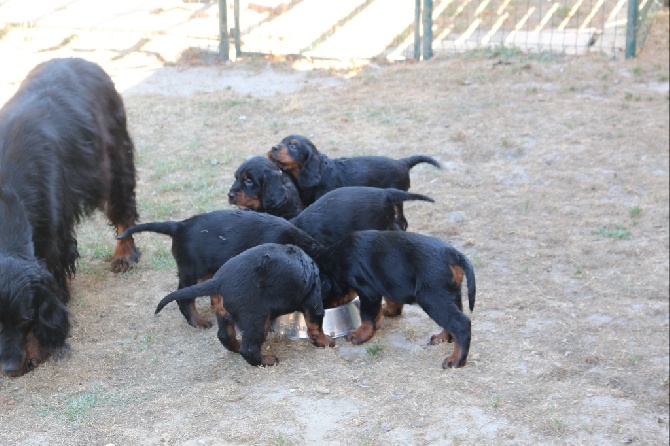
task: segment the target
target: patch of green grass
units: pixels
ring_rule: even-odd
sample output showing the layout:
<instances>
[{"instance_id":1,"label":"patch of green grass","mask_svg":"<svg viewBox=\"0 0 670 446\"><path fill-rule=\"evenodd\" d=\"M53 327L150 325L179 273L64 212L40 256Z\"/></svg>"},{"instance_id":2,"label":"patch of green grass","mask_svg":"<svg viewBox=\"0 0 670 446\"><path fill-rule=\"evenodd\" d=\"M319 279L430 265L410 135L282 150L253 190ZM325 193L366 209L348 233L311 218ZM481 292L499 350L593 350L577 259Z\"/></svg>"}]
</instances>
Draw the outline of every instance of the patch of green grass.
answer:
<instances>
[{"instance_id":1,"label":"patch of green grass","mask_svg":"<svg viewBox=\"0 0 670 446\"><path fill-rule=\"evenodd\" d=\"M367 355L373 358L377 358L381 356L386 347L385 343L380 342L376 342L376 343L368 345L367 344L365 350L367 354Z\"/></svg>"},{"instance_id":2,"label":"patch of green grass","mask_svg":"<svg viewBox=\"0 0 670 446\"><path fill-rule=\"evenodd\" d=\"M632 218L638 218L641 214L641 210L640 206L633 206L629 211L629 216Z\"/></svg>"},{"instance_id":3,"label":"patch of green grass","mask_svg":"<svg viewBox=\"0 0 670 446\"><path fill-rule=\"evenodd\" d=\"M149 349L153 343L154 341L154 336L150 334L143 336L140 340L140 350L144 351Z\"/></svg>"},{"instance_id":4,"label":"patch of green grass","mask_svg":"<svg viewBox=\"0 0 670 446\"><path fill-rule=\"evenodd\" d=\"M156 251L151 258L150 261L152 268L157 270L176 269L176 264L171 252L167 247L160 245L156 250Z\"/></svg>"},{"instance_id":5,"label":"patch of green grass","mask_svg":"<svg viewBox=\"0 0 670 446\"><path fill-rule=\"evenodd\" d=\"M643 71L641 67L637 66L632 69L633 76L638 77L642 75L643 73Z\"/></svg>"},{"instance_id":6,"label":"patch of green grass","mask_svg":"<svg viewBox=\"0 0 670 446\"><path fill-rule=\"evenodd\" d=\"M638 355L634 354L633 354L628 357L628 364L631 366L635 366L640 361L640 357Z\"/></svg>"},{"instance_id":7,"label":"patch of green grass","mask_svg":"<svg viewBox=\"0 0 670 446\"><path fill-rule=\"evenodd\" d=\"M553 422L553 427L557 433L561 434L564 433L567 427L564 421L555 418L551 421Z\"/></svg>"},{"instance_id":8,"label":"patch of green grass","mask_svg":"<svg viewBox=\"0 0 670 446\"><path fill-rule=\"evenodd\" d=\"M574 274L578 276L581 276L583 273L581 268L579 267L577 267Z\"/></svg>"},{"instance_id":9,"label":"patch of green grass","mask_svg":"<svg viewBox=\"0 0 670 446\"><path fill-rule=\"evenodd\" d=\"M479 58L483 57L490 58L509 59L513 58L518 57L524 53L519 48L515 47L507 47L503 45L498 46L472 50L464 53L464 57L469 58Z\"/></svg>"},{"instance_id":10,"label":"patch of green grass","mask_svg":"<svg viewBox=\"0 0 670 446\"><path fill-rule=\"evenodd\" d=\"M39 411L41 415L54 415L58 417L62 417L70 423L77 424L91 417L97 408L103 407L113 404L126 404L129 402L128 398L121 398L111 393L103 392L98 383L94 383L86 390L59 401L55 404Z\"/></svg>"},{"instance_id":11,"label":"patch of green grass","mask_svg":"<svg viewBox=\"0 0 670 446\"><path fill-rule=\"evenodd\" d=\"M600 228L599 230L594 232L594 235L601 237L618 239L623 240L628 240L632 238L632 235L624 226L616 224L618 225L612 225Z\"/></svg>"},{"instance_id":12,"label":"patch of green grass","mask_svg":"<svg viewBox=\"0 0 670 446\"><path fill-rule=\"evenodd\" d=\"M495 397L492 399L491 406L492 408L497 409L500 407L501 402L499 397Z\"/></svg>"},{"instance_id":13,"label":"patch of green grass","mask_svg":"<svg viewBox=\"0 0 670 446\"><path fill-rule=\"evenodd\" d=\"M288 439L281 433L279 433L274 436L274 443L280 446L287 446L293 443Z\"/></svg>"}]
</instances>

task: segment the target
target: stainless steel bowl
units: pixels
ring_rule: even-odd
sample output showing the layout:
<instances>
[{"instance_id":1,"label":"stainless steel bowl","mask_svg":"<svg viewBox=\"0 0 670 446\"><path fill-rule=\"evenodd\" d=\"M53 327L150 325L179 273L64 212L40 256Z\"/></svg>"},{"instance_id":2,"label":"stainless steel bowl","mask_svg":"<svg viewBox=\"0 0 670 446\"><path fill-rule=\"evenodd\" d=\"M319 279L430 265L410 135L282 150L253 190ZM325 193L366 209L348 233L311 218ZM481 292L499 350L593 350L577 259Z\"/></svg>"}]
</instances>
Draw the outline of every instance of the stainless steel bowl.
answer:
<instances>
[{"instance_id":1,"label":"stainless steel bowl","mask_svg":"<svg viewBox=\"0 0 670 446\"><path fill-rule=\"evenodd\" d=\"M360 314L360 300L357 298L346 304L333 308L326 309L323 324L323 329L324 333L334 338L345 336L351 330L359 327L361 323ZM276 318L271 325L270 330L288 339L305 339L309 337L305 320L302 312L294 312L294 313L283 315Z\"/></svg>"}]
</instances>

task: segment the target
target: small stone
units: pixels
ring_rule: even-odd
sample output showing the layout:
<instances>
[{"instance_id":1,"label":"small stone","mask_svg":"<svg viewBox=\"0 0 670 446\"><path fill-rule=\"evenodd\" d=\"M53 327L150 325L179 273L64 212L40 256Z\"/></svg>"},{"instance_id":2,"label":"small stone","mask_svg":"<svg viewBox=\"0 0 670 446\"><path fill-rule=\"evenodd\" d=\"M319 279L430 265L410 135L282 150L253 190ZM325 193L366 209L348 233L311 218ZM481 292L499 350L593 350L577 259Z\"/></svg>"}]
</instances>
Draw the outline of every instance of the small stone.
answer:
<instances>
[{"instance_id":1,"label":"small stone","mask_svg":"<svg viewBox=\"0 0 670 446\"><path fill-rule=\"evenodd\" d=\"M329 389L322 386L317 386L316 389L318 393L325 394L329 394L330 392L330 390Z\"/></svg>"},{"instance_id":2,"label":"small stone","mask_svg":"<svg viewBox=\"0 0 670 446\"><path fill-rule=\"evenodd\" d=\"M383 432L388 432L392 429L391 425L387 423L383 423L381 426L382 433Z\"/></svg>"}]
</instances>

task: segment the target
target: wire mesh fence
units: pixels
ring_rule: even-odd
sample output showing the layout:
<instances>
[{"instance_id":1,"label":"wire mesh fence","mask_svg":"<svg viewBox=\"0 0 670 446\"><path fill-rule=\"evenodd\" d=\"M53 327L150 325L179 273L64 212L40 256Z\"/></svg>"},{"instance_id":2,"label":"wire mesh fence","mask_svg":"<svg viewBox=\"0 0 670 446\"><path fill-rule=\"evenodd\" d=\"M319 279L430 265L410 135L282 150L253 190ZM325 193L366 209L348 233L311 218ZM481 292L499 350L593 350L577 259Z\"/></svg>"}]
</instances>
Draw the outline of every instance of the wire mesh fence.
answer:
<instances>
[{"instance_id":1,"label":"wire mesh fence","mask_svg":"<svg viewBox=\"0 0 670 446\"><path fill-rule=\"evenodd\" d=\"M487 48L579 54L596 51L612 55L623 54L626 49L629 2L638 2L636 9L635 42L638 48L643 45L654 15L666 0L323 0L119 0L112 2L89 0L0 0L0 40L8 27L22 26L27 36L37 29L74 34L93 33L110 35L109 42L120 44L130 38L135 38L134 46L151 51L151 46L158 41L178 40L224 57L247 54L290 55L334 59L387 59L394 60L417 59L422 48L424 57L429 49L435 52L459 52ZM427 4L432 4L431 23L423 30Z\"/></svg>"},{"instance_id":2,"label":"wire mesh fence","mask_svg":"<svg viewBox=\"0 0 670 446\"><path fill-rule=\"evenodd\" d=\"M237 15L239 26L237 48L238 53L291 54L327 58L378 58L401 59L416 57L417 30L422 33L421 23L417 23L417 3L413 0L342 0L331 2L321 0L255 1L229 0L230 16ZM626 46L626 30L628 19L628 0L437 0L433 2L432 25L432 51L460 52L483 48L501 47L527 51L547 51L575 54L597 51L612 55L622 54ZM661 6L660 0L640 0L636 27L638 31L637 46L643 44L653 16ZM230 3L238 3L237 14Z\"/></svg>"}]
</instances>

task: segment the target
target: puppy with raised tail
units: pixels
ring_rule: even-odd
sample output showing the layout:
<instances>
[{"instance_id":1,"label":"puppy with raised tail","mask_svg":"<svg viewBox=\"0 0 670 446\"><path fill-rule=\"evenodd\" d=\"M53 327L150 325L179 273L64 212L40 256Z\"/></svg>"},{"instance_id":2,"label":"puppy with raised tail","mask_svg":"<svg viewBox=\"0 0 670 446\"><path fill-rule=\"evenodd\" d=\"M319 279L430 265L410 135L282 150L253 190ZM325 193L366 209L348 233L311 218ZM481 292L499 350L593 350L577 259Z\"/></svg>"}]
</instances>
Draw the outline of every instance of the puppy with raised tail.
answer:
<instances>
[{"instance_id":1,"label":"puppy with raised tail","mask_svg":"<svg viewBox=\"0 0 670 446\"><path fill-rule=\"evenodd\" d=\"M222 307L217 309L218 337L223 346L231 352L239 353L253 366L273 366L279 362L275 355L261 355L261 347L273 319L281 315L299 311L304 313L311 342L318 347L335 346L333 339L323 333L322 324L324 315L318 266L306 253L296 246L267 243L247 250L225 262L212 278L193 286L182 288L168 295L160 301L155 312L159 313L165 305L173 301L217 294L223 297ZM242 332L241 344L236 337L236 325Z\"/></svg>"},{"instance_id":2,"label":"puppy with raised tail","mask_svg":"<svg viewBox=\"0 0 670 446\"><path fill-rule=\"evenodd\" d=\"M382 296L397 304L416 303L442 328L442 332L431 337L430 345L454 339L454 351L442 363L442 368L463 367L466 363L471 341L471 320L463 313L461 290L463 279L467 279L469 310L474 310L476 290L474 269L467 257L448 243L436 238L414 233L398 231L377 231L369 230L355 232L332 246L317 260L322 269L327 270L338 287L344 290L351 288L359 295L362 325L348 334L346 339L354 344L362 344L373 337L381 318L381 308Z\"/></svg>"}]
</instances>

